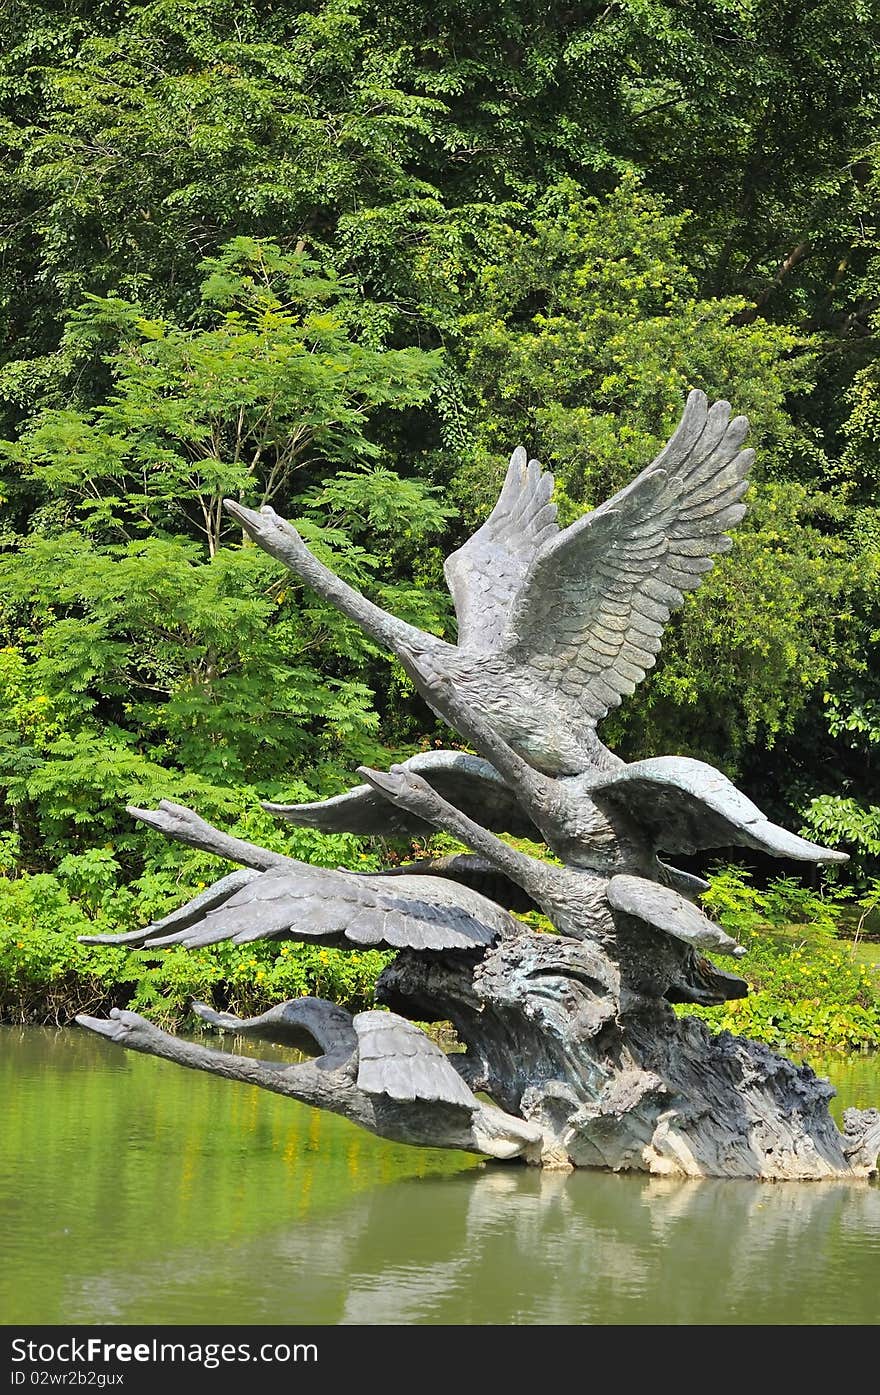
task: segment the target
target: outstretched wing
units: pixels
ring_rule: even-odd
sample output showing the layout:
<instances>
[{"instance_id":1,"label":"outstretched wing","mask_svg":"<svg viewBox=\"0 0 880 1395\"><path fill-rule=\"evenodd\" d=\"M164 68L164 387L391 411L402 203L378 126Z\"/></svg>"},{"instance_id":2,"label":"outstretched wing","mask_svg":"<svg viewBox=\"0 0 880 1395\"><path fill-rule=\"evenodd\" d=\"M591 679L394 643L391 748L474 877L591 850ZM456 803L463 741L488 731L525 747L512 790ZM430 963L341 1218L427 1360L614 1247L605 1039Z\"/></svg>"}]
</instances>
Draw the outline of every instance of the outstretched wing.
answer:
<instances>
[{"instance_id":1,"label":"outstretched wing","mask_svg":"<svg viewBox=\"0 0 880 1395\"><path fill-rule=\"evenodd\" d=\"M231 1013L215 1011L209 1004L194 1001L191 1008L201 1020L215 1028L293 1048L313 1057L316 1045L324 1058L324 1064L329 1066L330 1061L350 1058L358 1046L350 1012L327 1000L305 996L276 1005L261 1015L243 1019Z\"/></svg>"},{"instance_id":2,"label":"outstretched wing","mask_svg":"<svg viewBox=\"0 0 880 1395\"><path fill-rule=\"evenodd\" d=\"M512 601L522 585L539 548L560 531L556 522L556 506L550 502L553 489L553 475L543 472L537 460L528 461L525 450L520 446L513 452L499 499L485 523L460 549L449 556L444 565L445 576L455 604L459 646L475 653L495 650L501 641Z\"/></svg>"},{"instance_id":3,"label":"outstretched wing","mask_svg":"<svg viewBox=\"0 0 880 1395\"><path fill-rule=\"evenodd\" d=\"M370 1010L356 1015L352 1022L358 1039L359 1055L357 1086L368 1094L381 1095L400 1101L442 1102L473 1112L479 1108L479 1103L440 1047L413 1023L391 1012Z\"/></svg>"},{"instance_id":4,"label":"outstretched wing","mask_svg":"<svg viewBox=\"0 0 880 1395\"><path fill-rule=\"evenodd\" d=\"M246 883L228 888L228 878L210 890L218 894L227 883L226 895L213 895L209 909L196 906L202 897L137 933L80 937L83 943L125 943L157 948L177 944L191 948L229 940L239 944L261 939L284 938L344 948L414 949L439 952L483 949L505 934L517 934L522 926L507 912L472 889L440 877L400 876L388 880L294 863L253 875Z\"/></svg>"},{"instance_id":5,"label":"outstretched wing","mask_svg":"<svg viewBox=\"0 0 880 1395\"><path fill-rule=\"evenodd\" d=\"M323 1054L320 1063L328 1069L342 1065L357 1052L357 1086L370 1095L384 1095L395 1101L441 1102L474 1112L480 1105L443 1051L419 1027L392 1012L369 1010L353 1017L342 1008L326 1000L304 997L281 1004L256 1017L242 1019L232 1014L217 1012L206 1004L192 1004L199 1018L214 1027L295 1048L314 1056L316 1045Z\"/></svg>"},{"instance_id":6,"label":"outstretched wing","mask_svg":"<svg viewBox=\"0 0 880 1395\"><path fill-rule=\"evenodd\" d=\"M818 863L846 862L847 854L816 845L770 822L763 813L719 771L703 762L684 757L659 757L633 763L600 779L590 787L591 798L606 813L622 812L643 830L655 849L684 853L742 845L773 856Z\"/></svg>"},{"instance_id":7,"label":"outstretched wing","mask_svg":"<svg viewBox=\"0 0 880 1395\"><path fill-rule=\"evenodd\" d=\"M642 877L629 875L618 875L611 878L606 889L607 900L613 909L635 918L684 942L696 949L741 957L746 951L724 931L722 927L709 919L689 900L672 889Z\"/></svg>"},{"instance_id":8,"label":"outstretched wing","mask_svg":"<svg viewBox=\"0 0 880 1395\"><path fill-rule=\"evenodd\" d=\"M518 802L514 793L488 761L464 752L450 751L421 752L402 763L403 768L421 774L442 797L486 828L518 837L538 838L535 827ZM264 803L264 808L294 824L331 831L390 837L434 831L433 825L393 805L369 785L363 784L343 794L320 802L295 805Z\"/></svg>"},{"instance_id":9,"label":"outstretched wing","mask_svg":"<svg viewBox=\"0 0 880 1395\"><path fill-rule=\"evenodd\" d=\"M669 615L712 566L712 556L731 547L724 531L739 522L746 510L741 501L754 452L741 448L749 427L745 416L730 418L730 404L719 400L710 409L704 392L690 392L680 424L664 450L633 482L607 502L542 545L511 608L509 628L503 646L506 653L556 688L576 724L595 723L635 688L655 661Z\"/></svg>"}]
</instances>

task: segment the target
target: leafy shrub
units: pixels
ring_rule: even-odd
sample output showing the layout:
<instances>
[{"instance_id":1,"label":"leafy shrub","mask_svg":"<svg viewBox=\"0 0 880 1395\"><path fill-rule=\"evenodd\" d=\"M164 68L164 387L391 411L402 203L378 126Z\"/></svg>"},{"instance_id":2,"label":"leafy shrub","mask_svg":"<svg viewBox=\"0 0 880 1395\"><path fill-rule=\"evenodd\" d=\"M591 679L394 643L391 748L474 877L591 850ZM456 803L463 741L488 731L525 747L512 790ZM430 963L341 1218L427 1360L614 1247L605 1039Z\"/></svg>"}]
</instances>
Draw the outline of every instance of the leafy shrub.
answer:
<instances>
[{"instance_id":1,"label":"leafy shrub","mask_svg":"<svg viewBox=\"0 0 880 1395\"><path fill-rule=\"evenodd\" d=\"M86 946L78 943L77 936L124 931L144 924L173 908L222 872L215 859L165 847L140 878L126 886L121 883L121 867L109 848L64 857L56 872L0 879L0 1021L68 1023L77 1012L106 1013L113 1005L133 1008L166 1026L193 1025L188 1006L194 996L224 1010L252 1016L287 998L308 994L325 997L356 1010L371 1003L374 981L389 957L377 951L345 952L304 945L263 942L242 946L222 944L195 951L176 948L140 952L124 946ZM321 865L334 867L345 861L373 871L378 859L363 852L357 839L298 830L287 836L276 829L261 828L261 840Z\"/></svg>"},{"instance_id":2,"label":"leafy shrub","mask_svg":"<svg viewBox=\"0 0 880 1395\"><path fill-rule=\"evenodd\" d=\"M745 869L730 867L716 870L703 904L748 951L738 966L752 988L749 997L713 1008L679 1007L681 1014L700 1016L713 1031L726 1030L785 1049L822 1046L833 1049L866 1049L880 1047L880 973L856 959L853 945L837 938L842 922L853 910L838 890L826 888L821 895L790 878L780 878L761 891L752 886Z\"/></svg>"}]
</instances>

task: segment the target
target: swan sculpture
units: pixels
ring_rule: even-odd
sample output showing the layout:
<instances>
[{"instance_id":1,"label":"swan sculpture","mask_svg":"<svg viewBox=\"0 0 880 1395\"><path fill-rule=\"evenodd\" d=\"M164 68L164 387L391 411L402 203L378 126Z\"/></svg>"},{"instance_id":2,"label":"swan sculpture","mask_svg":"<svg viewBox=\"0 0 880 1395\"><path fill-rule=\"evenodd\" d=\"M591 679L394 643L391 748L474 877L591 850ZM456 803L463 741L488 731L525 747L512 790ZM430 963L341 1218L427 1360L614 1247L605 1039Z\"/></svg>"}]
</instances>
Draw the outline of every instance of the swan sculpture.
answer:
<instances>
[{"instance_id":1,"label":"swan sculpture","mask_svg":"<svg viewBox=\"0 0 880 1395\"><path fill-rule=\"evenodd\" d=\"M444 828L471 851L370 874L315 867L224 834L179 804L129 811L163 833L240 866L164 919L127 935L85 938L155 948L285 938L349 949L376 947L395 952L376 984L376 999L387 1011L351 1014L318 998L302 998L247 1020L199 1003L198 1016L215 1028L313 1048L317 1061L284 1065L221 1053L174 1038L131 1011L77 1020L117 1044L274 1090L346 1116L376 1133L410 1143L465 1148L496 1158L520 1157L547 1167L602 1166L681 1174L779 1178L858 1177L877 1171L879 1112L848 1110L842 1133L827 1112L828 1085L765 1047L675 1016L675 1002L709 1006L747 995L748 984L707 956L741 958L745 950L697 905L706 884L665 857L735 844L807 863L846 860L775 825L721 774L699 760L663 756L627 765L601 743L596 726L654 665L668 617L730 544L726 531L740 520L752 451L743 448L748 422L695 390L668 445L630 485L565 530L557 526L551 477L517 448L490 518L445 565L458 619L457 645L401 622L337 578L274 511L227 501L227 509L253 539L396 655L426 700L474 750L424 752L384 772L361 768L362 785L319 804L265 806L280 817L311 828L395 837ZM417 1023L451 1020L466 1050L446 1057ZM553 858L535 857L505 841L503 833L544 841ZM556 933L538 932L517 915L538 908Z\"/></svg>"}]
</instances>

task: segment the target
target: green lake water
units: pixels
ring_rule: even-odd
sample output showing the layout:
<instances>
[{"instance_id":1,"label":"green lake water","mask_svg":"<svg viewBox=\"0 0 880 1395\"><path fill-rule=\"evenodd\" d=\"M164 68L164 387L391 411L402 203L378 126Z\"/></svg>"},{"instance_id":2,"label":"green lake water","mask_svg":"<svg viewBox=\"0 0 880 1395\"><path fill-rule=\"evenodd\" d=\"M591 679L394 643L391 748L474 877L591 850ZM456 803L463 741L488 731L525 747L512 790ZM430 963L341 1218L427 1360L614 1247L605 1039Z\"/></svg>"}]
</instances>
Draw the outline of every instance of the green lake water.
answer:
<instances>
[{"instance_id":1,"label":"green lake water","mask_svg":"<svg viewBox=\"0 0 880 1395\"><path fill-rule=\"evenodd\" d=\"M590 1172L562 1175L482 1164L470 1155L411 1149L375 1139L347 1122L255 1089L120 1050L79 1030L0 1028L0 1323L455 1324L875 1324L880 1316L880 1186L874 1184L691 1182ZM880 1056L820 1062L840 1092L834 1107L880 1105Z\"/></svg>"}]
</instances>

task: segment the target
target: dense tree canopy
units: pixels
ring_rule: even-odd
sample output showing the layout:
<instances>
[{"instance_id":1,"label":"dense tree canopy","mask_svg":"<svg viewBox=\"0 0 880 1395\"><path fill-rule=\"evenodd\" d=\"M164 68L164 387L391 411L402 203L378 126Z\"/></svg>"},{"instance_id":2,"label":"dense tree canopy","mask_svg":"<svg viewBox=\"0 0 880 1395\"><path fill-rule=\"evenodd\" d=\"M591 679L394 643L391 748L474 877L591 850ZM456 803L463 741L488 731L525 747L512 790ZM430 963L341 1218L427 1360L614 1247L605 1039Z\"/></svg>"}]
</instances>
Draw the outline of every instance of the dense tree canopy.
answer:
<instances>
[{"instance_id":1,"label":"dense tree canopy","mask_svg":"<svg viewBox=\"0 0 880 1395\"><path fill-rule=\"evenodd\" d=\"M0 744L5 864L35 870L104 842L129 847L121 803L170 793L238 813L267 792L335 789L365 755L437 739L435 721L383 656L227 526L218 504L224 494L286 510L337 569L399 613L441 633L450 623L439 563L489 507L510 450L521 439L557 473L566 520L597 503L649 460L672 427L689 386L727 397L752 418L758 454L750 513L733 550L672 624L658 669L605 732L625 754L682 750L714 761L770 809L863 853L862 869L880 854L878 602L880 423L877 106L880 95L880 6L745 0L565 4L324 0L287 4L242 0L13 0L0 59L0 474Z\"/></svg>"}]
</instances>

